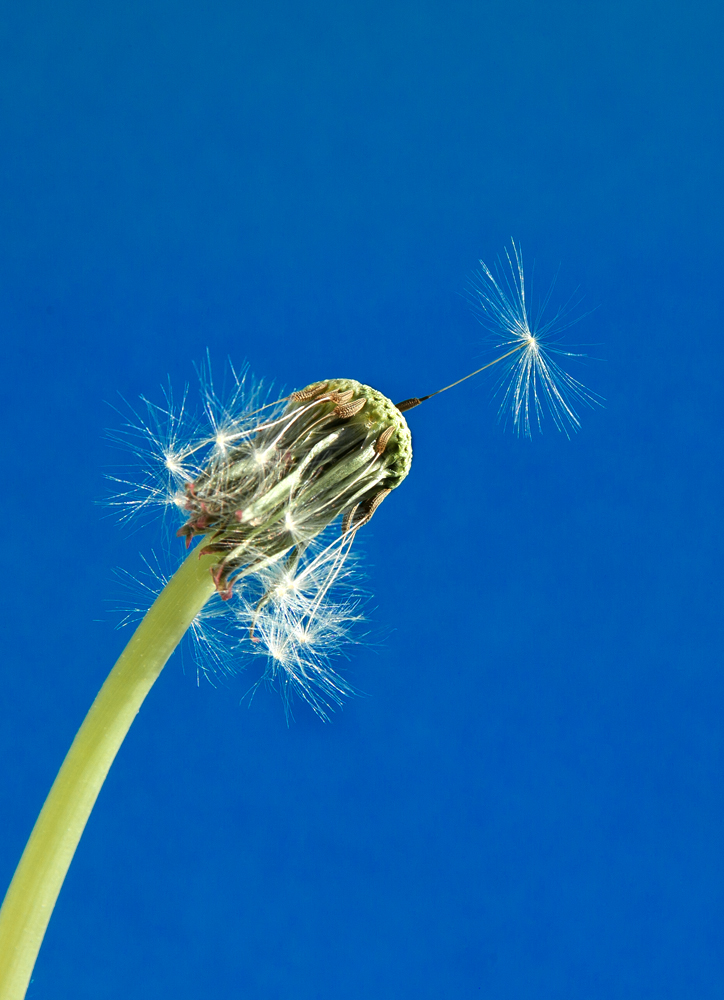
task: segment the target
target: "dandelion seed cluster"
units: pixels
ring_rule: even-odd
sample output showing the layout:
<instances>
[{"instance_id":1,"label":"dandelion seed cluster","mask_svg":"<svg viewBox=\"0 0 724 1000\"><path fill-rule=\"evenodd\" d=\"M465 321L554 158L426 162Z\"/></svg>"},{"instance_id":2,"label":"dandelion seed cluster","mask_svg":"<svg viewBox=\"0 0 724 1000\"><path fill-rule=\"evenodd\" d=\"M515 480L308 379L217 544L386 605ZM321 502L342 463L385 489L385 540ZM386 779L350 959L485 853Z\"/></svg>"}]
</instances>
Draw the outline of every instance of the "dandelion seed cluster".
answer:
<instances>
[{"instance_id":1,"label":"dandelion seed cluster","mask_svg":"<svg viewBox=\"0 0 724 1000\"><path fill-rule=\"evenodd\" d=\"M228 664L227 643L220 641L222 607L236 635L236 645L267 658L265 678L278 682L288 707L293 693L301 694L321 716L352 689L331 666L330 659L361 618L360 597L349 576L349 553L356 534L409 471L412 455L410 431L402 413L382 393L351 379L331 379L313 384L275 403L259 407L259 390L246 391L244 378L236 378L230 402L222 403L208 378L204 392L206 421L190 433L185 399L177 410L169 397L164 408L146 402L146 416L129 424L120 436L136 445L147 474L117 500L131 512L159 504L185 517L177 533L189 546L195 537L203 537L197 551L218 557L212 572L218 596L194 623L194 636L218 664Z\"/></svg>"}]
</instances>

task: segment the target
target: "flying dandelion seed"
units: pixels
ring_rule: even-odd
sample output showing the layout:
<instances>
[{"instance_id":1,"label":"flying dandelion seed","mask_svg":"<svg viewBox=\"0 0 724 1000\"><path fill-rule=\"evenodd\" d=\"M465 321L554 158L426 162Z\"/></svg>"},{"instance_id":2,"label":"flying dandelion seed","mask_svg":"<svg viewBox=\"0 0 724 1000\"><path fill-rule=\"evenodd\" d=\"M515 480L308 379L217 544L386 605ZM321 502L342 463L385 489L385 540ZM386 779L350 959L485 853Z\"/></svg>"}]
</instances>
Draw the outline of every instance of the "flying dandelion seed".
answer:
<instances>
[{"instance_id":1,"label":"flying dandelion seed","mask_svg":"<svg viewBox=\"0 0 724 1000\"><path fill-rule=\"evenodd\" d=\"M498 364L502 367L494 392L501 397L499 417L505 424L509 419L518 435L532 437L533 426L541 430L544 415L547 411L555 426L567 436L581 427L577 407L603 405L603 399L567 373L550 355L584 358L584 354L563 349L560 334L581 319L570 317L570 301L550 319L544 322L543 315L552 293L552 286L542 303L535 319L531 320L527 298L521 251L512 240L512 253L506 249L504 254L508 267L500 261L493 272L483 261L479 261L481 270L471 282L470 293L474 310L489 332L491 344L504 353L488 363L428 395L408 398L396 406L405 412Z\"/></svg>"},{"instance_id":2,"label":"flying dandelion seed","mask_svg":"<svg viewBox=\"0 0 724 1000\"><path fill-rule=\"evenodd\" d=\"M522 254L519 246L511 240L511 250L505 249L504 260L492 270L481 260L478 273L471 283L471 296L476 313L489 331L495 348L510 352L500 361L502 370L496 386L496 394L501 398L499 416L504 422L509 420L517 434L532 437L532 427L541 430L544 414L548 413L556 427L568 436L581 427L578 410L581 406L594 407L602 403L602 399L570 375L555 361L552 355L574 358L586 357L561 347L561 333L579 320L570 316L570 302L547 320L543 316L553 288L545 297L534 319L527 300Z\"/></svg>"}]
</instances>

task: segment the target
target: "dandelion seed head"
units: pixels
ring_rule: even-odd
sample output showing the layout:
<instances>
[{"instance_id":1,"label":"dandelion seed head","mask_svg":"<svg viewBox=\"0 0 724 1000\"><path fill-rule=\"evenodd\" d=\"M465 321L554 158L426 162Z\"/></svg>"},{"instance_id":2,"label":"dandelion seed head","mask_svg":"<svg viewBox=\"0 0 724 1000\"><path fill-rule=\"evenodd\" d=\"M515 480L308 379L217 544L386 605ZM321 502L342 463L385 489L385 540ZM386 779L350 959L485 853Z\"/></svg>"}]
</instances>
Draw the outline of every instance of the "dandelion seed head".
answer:
<instances>
[{"instance_id":1,"label":"dandelion seed head","mask_svg":"<svg viewBox=\"0 0 724 1000\"><path fill-rule=\"evenodd\" d=\"M221 596L230 599L235 581L255 571L260 563L281 559L297 545L314 538L339 516L350 514L349 529L355 531L370 518L378 502L406 477L411 461L410 433L403 416L388 399L375 390L349 379L331 379L295 393L270 409L259 422L237 436L223 457L215 453L194 479L185 484L185 505L190 515L179 533L189 543L195 536L206 535L203 552L220 556L216 581ZM391 429L394 433L385 437L384 447L377 446L383 435Z\"/></svg>"},{"instance_id":2,"label":"dandelion seed head","mask_svg":"<svg viewBox=\"0 0 724 1000\"><path fill-rule=\"evenodd\" d=\"M227 651L266 658L263 679L280 688L288 711L294 694L302 696L322 716L352 690L330 665L343 643L353 639L354 626L362 619L350 552L356 534L409 471L412 453L409 429L401 412L382 393L351 379L328 379L270 403L245 374L233 374L231 395L217 394L209 372L204 373L201 416L194 416L188 404L188 391L176 405L169 388L161 405L144 400L115 438L132 447L142 466L139 480L116 478L125 490L115 499L126 515L158 507L183 515L177 534L189 545L198 537L204 537L198 552L216 556L212 571L217 593L190 627L200 673L234 672Z\"/></svg>"}]
</instances>

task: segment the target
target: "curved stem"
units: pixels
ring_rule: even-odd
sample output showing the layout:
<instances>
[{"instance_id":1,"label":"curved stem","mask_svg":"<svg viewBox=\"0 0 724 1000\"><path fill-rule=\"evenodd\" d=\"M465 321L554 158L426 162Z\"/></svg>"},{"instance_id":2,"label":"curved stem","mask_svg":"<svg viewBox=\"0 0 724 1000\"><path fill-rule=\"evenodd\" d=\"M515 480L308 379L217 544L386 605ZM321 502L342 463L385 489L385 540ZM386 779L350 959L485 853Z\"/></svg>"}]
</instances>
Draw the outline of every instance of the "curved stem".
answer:
<instances>
[{"instance_id":1,"label":"curved stem","mask_svg":"<svg viewBox=\"0 0 724 1000\"><path fill-rule=\"evenodd\" d=\"M194 549L169 582L145 616L99 692L73 742L37 820L0 910L0 1000L23 1000L53 907L89 816L110 767L144 699L190 624L215 591L210 569L218 557L198 555Z\"/></svg>"}]
</instances>

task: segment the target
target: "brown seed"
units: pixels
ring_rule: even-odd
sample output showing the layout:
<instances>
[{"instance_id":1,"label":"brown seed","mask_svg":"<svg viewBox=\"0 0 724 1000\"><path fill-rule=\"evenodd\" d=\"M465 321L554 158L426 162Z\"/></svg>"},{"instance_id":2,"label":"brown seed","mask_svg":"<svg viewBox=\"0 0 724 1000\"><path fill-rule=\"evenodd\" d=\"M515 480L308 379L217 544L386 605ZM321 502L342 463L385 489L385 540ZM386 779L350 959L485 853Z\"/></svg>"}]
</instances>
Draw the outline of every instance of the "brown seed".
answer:
<instances>
[{"instance_id":1,"label":"brown seed","mask_svg":"<svg viewBox=\"0 0 724 1000\"><path fill-rule=\"evenodd\" d=\"M353 398L355 389L349 389L342 391L332 391L329 395L330 400L339 404L345 404Z\"/></svg>"},{"instance_id":2,"label":"brown seed","mask_svg":"<svg viewBox=\"0 0 724 1000\"><path fill-rule=\"evenodd\" d=\"M375 452L379 455L383 454L395 429L394 425L391 425L385 429L377 440L374 447Z\"/></svg>"},{"instance_id":3,"label":"brown seed","mask_svg":"<svg viewBox=\"0 0 724 1000\"><path fill-rule=\"evenodd\" d=\"M362 505L359 518L356 519L354 525L355 529L367 524L381 503L391 491L391 489L383 489L376 494Z\"/></svg>"},{"instance_id":4,"label":"brown seed","mask_svg":"<svg viewBox=\"0 0 724 1000\"><path fill-rule=\"evenodd\" d=\"M342 524L342 535L346 534L349 530L355 514L360 504L356 504L346 511L343 517Z\"/></svg>"},{"instance_id":5,"label":"brown seed","mask_svg":"<svg viewBox=\"0 0 724 1000\"><path fill-rule=\"evenodd\" d=\"M416 397L412 397L401 402L397 404L395 404L397 409L402 412L406 411L419 405L422 401L421 399Z\"/></svg>"},{"instance_id":6,"label":"brown seed","mask_svg":"<svg viewBox=\"0 0 724 1000\"><path fill-rule=\"evenodd\" d=\"M302 402L311 400L323 394L328 384L327 382L321 382L308 387L303 390L297 391L292 393L289 398L292 400Z\"/></svg>"},{"instance_id":7,"label":"brown seed","mask_svg":"<svg viewBox=\"0 0 724 1000\"><path fill-rule=\"evenodd\" d=\"M334 408L333 415L343 419L347 419L357 414L366 404L366 400L362 398L348 402L341 403Z\"/></svg>"}]
</instances>

